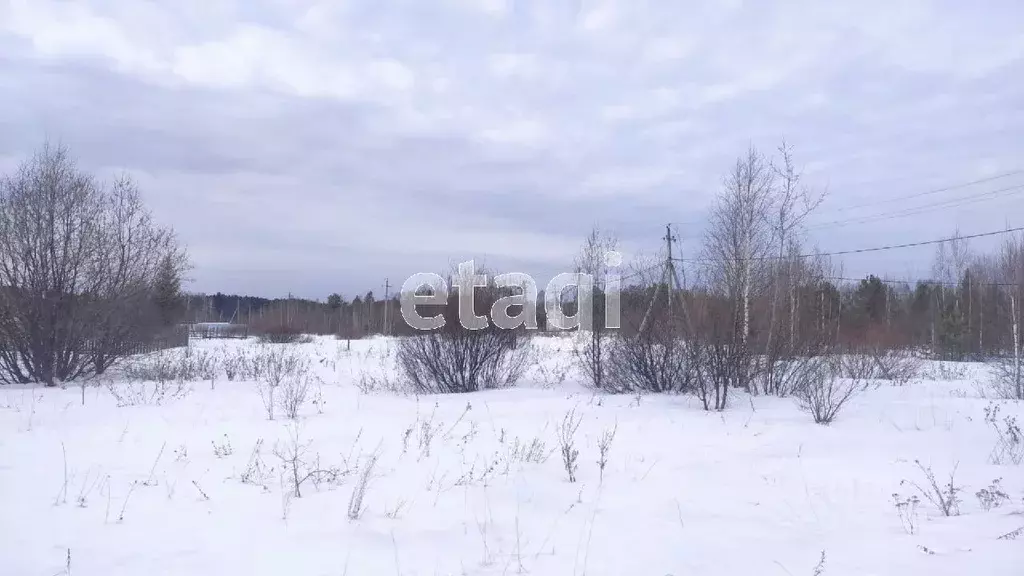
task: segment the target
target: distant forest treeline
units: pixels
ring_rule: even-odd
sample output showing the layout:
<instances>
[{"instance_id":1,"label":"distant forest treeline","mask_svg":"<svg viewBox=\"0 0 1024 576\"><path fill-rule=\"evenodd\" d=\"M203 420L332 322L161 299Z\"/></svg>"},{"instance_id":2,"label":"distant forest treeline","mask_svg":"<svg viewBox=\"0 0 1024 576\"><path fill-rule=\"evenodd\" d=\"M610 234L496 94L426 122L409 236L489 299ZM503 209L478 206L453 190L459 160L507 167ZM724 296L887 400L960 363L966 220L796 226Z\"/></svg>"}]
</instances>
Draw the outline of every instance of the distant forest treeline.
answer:
<instances>
[{"instance_id":1,"label":"distant forest treeline","mask_svg":"<svg viewBox=\"0 0 1024 576\"><path fill-rule=\"evenodd\" d=\"M788 277L781 275L791 297L784 302L784 312L775 319L776 329L798 335L832 331L830 340L848 347L879 346L887 348L915 348L929 351L932 357L951 360L978 359L1012 350L1012 321L1023 312L1009 300L1011 295L1024 300L1024 284L1002 284L1015 275L1024 246L1024 238L1008 242L1002 248L1002 261L984 254L951 270L953 281L886 282L880 276L870 275L861 280L826 280L799 270L803 262L789 262L786 269L795 275L795 287L788 287ZM186 295L185 322L230 322L247 325L253 334L280 330L354 338L377 334L406 335L416 332L403 321L397 294L387 303L370 292L349 300L335 293L324 301L296 298L275 299L218 293ZM623 331L636 331L633 320L646 310L658 284L644 283L622 288ZM771 291L761 290L752 297L753 320L750 332L755 350L762 347L769 330ZM708 296L697 290L682 290L685 299L692 304ZM566 315L575 314L575 303L569 300L562 305ZM542 330L546 325L543 306L538 306L538 324ZM595 322L601 315L595 309Z\"/></svg>"},{"instance_id":2,"label":"distant forest treeline","mask_svg":"<svg viewBox=\"0 0 1024 576\"><path fill-rule=\"evenodd\" d=\"M325 302L293 297L271 299L253 296L217 293L213 294L186 294L184 321L189 323L204 322L229 322L246 325L256 332L272 331L283 328L289 328L311 334L335 334L343 337L358 338L371 334L390 333L394 322L385 320L385 307L389 314L400 314L398 299L393 297L387 307L383 299L377 299L372 291L348 300L337 294L330 295Z\"/></svg>"}]
</instances>

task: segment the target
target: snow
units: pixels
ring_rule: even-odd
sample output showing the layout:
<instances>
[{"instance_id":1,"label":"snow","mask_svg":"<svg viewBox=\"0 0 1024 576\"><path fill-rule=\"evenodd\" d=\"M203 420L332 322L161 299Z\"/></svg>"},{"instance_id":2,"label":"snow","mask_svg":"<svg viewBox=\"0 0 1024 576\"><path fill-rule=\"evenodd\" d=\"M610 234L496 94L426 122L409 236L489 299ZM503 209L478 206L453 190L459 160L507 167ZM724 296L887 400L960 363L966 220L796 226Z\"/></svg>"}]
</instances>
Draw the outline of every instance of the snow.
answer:
<instances>
[{"instance_id":1,"label":"snow","mask_svg":"<svg viewBox=\"0 0 1024 576\"><path fill-rule=\"evenodd\" d=\"M366 391L365 374L391 371L393 342L379 338L346 344L325 338L303 346L322 381L319 405L306 404L298 421L268 419L254 382L194 382L190 394L154 405L119 406L105 386L80 389L0 388L0 574L16 576L259 575L681 575L685 574L812 575L824 551L823 575L1024 575L1024 538L997 539L1024 525L1024 468L988 462L996 435L983 416L989 402L974 391L985 376L984 366L932 369L935 374L961 373L962 381L917 380L901 388L884 383L858 396L830 427L818 426L789 399L736 395L726 413L704 413L693 399L681 396L603 396L584 390L571 366L570 340L549 337L536 342L543 357L516 389L439 397L417 397ZM956 483L964 486L960 516L945 517L923 498L914 535L906 532L896 512L892 494L913 495L913 487L900 481L925 482L914 460L933 468L940 483L956 467ZM294 497L274 447L286 450L297 433L307 468L337 469L341 477L301 483L301 497ZM582 419L575 437L579 456L578 482L568 482L558 446L558 427L572 410ZM370 454L378 452L359 519L348 518L350 497ZM984 511L974 493L999 477L1012 502ZM273 469L261 487L240 479L260 438L262 462ZM615 429L603 480L598 465L598 438ZM522 456L536 439L544 444L545 461ZM192 346L214 350L253 343L203 341ZM1024 419L1022 405L1004 402L1000 413Z\"/></svg>"}]
</instances>

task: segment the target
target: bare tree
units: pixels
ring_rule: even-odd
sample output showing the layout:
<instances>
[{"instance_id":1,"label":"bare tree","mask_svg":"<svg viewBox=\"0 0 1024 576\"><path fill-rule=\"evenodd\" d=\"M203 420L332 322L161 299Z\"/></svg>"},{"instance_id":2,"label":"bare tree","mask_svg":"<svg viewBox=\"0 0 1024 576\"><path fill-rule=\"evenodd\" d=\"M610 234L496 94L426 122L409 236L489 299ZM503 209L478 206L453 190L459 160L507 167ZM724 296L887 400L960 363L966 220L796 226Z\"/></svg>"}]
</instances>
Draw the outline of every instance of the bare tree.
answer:
<instances>
[{"instance_id":1,"label":"bare tree","mask_svg":"<svg viewBox=\"0 0 1024 576\"><path fill-rule=\"evenodd\" d=\"M578 341L574 352L592 386L597 389L605 389L609 368L607 360L608 349L608 332L605 320L605 313L607 306L607 283L613 267L606 256L617 248L617 239L612 235L603 232L595 226L587 237L575 262L575 272L591 275L593 280L592 326Z\"/></svg>"},{"instance_id":2,"label":"bare tree","mask_svg":"<svg viewBox=\"0 0 1024 576\"><path fill-rule=\"evenodd\" d=\"M778 258L774 263L772 276L769 315L765 347L769 362L765 365L765 393L776 393L779 388L776 384L774 360L782 356L791 355L797 344L797 291L804 268L802 259L795 255L799 253L799 242L797 236L807 216L821 204L825 196L824 192L815 194L801 183L802 173L796 169L793 157L793 147L783 141L778 149L780 158L778 164L772 166L778 185L773 188L769 225ZM789 311L788 353L781 335L776 336L782 287L784 277L788 282L787 298ZM793 255L786 259L787 249Z\"/></svg>"},{"instance_id":3,"label":"bare tree","mask_svg":"<svg viewBox=\"0 0 1024 576\"><path fill-rule=\"evenodd\" d=\"M150 336L155 328L152 300L153 288L161 262L168 263L180 274L187 266L187 258L170 230L158 227L142 205L137 187L125 176L106 188L78 168L65 147L46 145L12 174L0 180L0 382L41 382L48 386L99 372L131 351L129 344Z\"/></svg>"},{"instance_id":4,"label":"bare tree","mask_svg":"<svg viewBox=\"0 0 1024 576\"><path fill-rule=\"evenodd\" d=\"M1022 348L1021 323L1024 316L1022 296L1024 296L1024 235L1011 238L1003 244L999 257L999 270L1008 307L1005 311L1008 317L1008 352L1004 346L995 364L993 391L999 397L1011 399L1024 400L1024 372L1022 372L1021 357L1024 352Z\"/></svg>"},{"instance_id":5,"label":"bare tree","mask_svg":"<svg viewBox=\"0 0 1024 576\"><path fill-rule=\"evenodd\" d=\"M739 158L724 182L724 187L718 196L712 211L708 230L705 235L703 249L708 278L713 285L724 289L733 306L732 317L735 329L729 332L735 340L734 345L747 350L750 330L751 301L757 274L763 270L763 263L771 247L771 229L765 217L773 204L774 174L768 161L752 146L746 156ZM744 374L742 386L749 388L748 374Z\"/></svg>"},{"instance_id":6,"label":"bare tree","mask_svg":"<svg viewBox=\"0 0 1024 576\"><path fill-rule=\"evenodd\" d=\"M99 260L96 273L102 278L103 289L98 294L101 305L96 322L92 360L96 372L101 373L112 363L125 355L125 345L145 341L158 331L172 326L177 318L175 298L180 298L180 283L182 275L189 265L187 255L178 245L173 232L158 226L144 206L137 186L125 175L117 180L106 194L101 253L106 256Z\"/></svg>"}]
</instances>

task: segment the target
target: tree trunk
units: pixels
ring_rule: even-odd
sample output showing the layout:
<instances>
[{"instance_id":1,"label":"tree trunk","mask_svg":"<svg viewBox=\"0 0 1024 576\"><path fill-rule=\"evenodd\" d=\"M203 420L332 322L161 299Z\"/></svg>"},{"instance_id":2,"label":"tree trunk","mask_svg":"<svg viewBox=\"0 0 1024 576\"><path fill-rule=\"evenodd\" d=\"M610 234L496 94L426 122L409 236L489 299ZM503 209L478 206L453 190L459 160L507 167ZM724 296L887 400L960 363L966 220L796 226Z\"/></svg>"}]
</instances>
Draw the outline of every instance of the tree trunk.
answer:
<instances>
[{"instance_id":1,"label":"tree trunk","mask_svg":"<svg viewBox=\"0 0 1024 576\"><path fill-rule=\"evenodd\" d=\"M1020 353L1019 332L1019 323L1016 310L1015 296L1012 293L1010 297L1011 303L1011 312L1013 327L1014 369L1014 374L1017 399L1024 399L1024 389L1022 389Z\"/></svg>"},{"instance_id":2,"label":"tree trunk","mask_svg":"<svg viewBox=\"0 0 1024 576\"><path fill-rule=\"evenodd\" d=\"M979 293L979 331L978 346L979 354L984 354L983 336L984 334L984 302L983 298L984 294L984 287Z\"/></svg>"},{"instance_id":3,"label":"tree trunk","mask_svg":"<svg viewBox=\"0 0 1024 576\"><path fill-rule=\"evenodd\" d=\"M791 354L796 349L795 342L797 332L799 304L796 283L791 280L791 285L790 289L791 293L790 312L790 348Z\"/></svg>"}]
</instances>

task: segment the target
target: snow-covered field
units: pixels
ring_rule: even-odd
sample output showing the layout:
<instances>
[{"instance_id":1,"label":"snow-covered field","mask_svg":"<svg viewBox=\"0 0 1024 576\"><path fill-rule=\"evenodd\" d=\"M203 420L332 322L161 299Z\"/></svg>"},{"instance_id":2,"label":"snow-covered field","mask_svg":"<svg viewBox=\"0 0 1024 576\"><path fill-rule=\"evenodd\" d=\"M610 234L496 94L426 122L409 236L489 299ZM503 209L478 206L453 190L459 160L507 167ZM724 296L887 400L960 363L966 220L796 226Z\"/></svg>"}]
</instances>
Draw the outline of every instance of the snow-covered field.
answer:
<instances>
[{"instance_id":1,"label":"snow-covered field","mask_svg":"<svg viewBox=\"0 0 1024 576\"><path fill-rule=\"evenodd\" d=\"M989 463L996 437L974 385L984 377L983 366L966 366L960 380L918 380L902 388L885 383L858 396L830 427L818 426L789 399L737 395L726 413L704 413L693 399L681 396L601 396L586 391L570 369L569 339L538 340L543 356L517 389L443 397L418 397L366 392L364 374L386 373L393 344L383 338L346 344L325 338L302 346L323 383L313 387L297 421L279 411L271 422L253 381L193 381L190 394L175 398L176 383L160 402L135 403L123 388L121 406L105 385L79 391L0 387L0 574L5 576L310 575L475 575L490 574L655 576L701 574L785 576L821 575L1024 575L1024 536L998 538L1024 526L1024 467ZM899 515L893 493L909 498L926 480L915 460L932 469L941 485L955 467L955 484L963 487L959 515L945 517L923 496L915 514ZM581 419L573 438L579 454L576 483L567 480L558 435L568 412ZM975 494L998 478L1008 498L987 511ZM361 508L352 496L367 468L370 472ZM194 346L215 351L253 343L201 342ZM1024 406L1006 402L999 413L1024 419ZM602 474L598 444L614 430ZM297 471L301 497L293 495Z\"/></svg>"}]
</instances>

